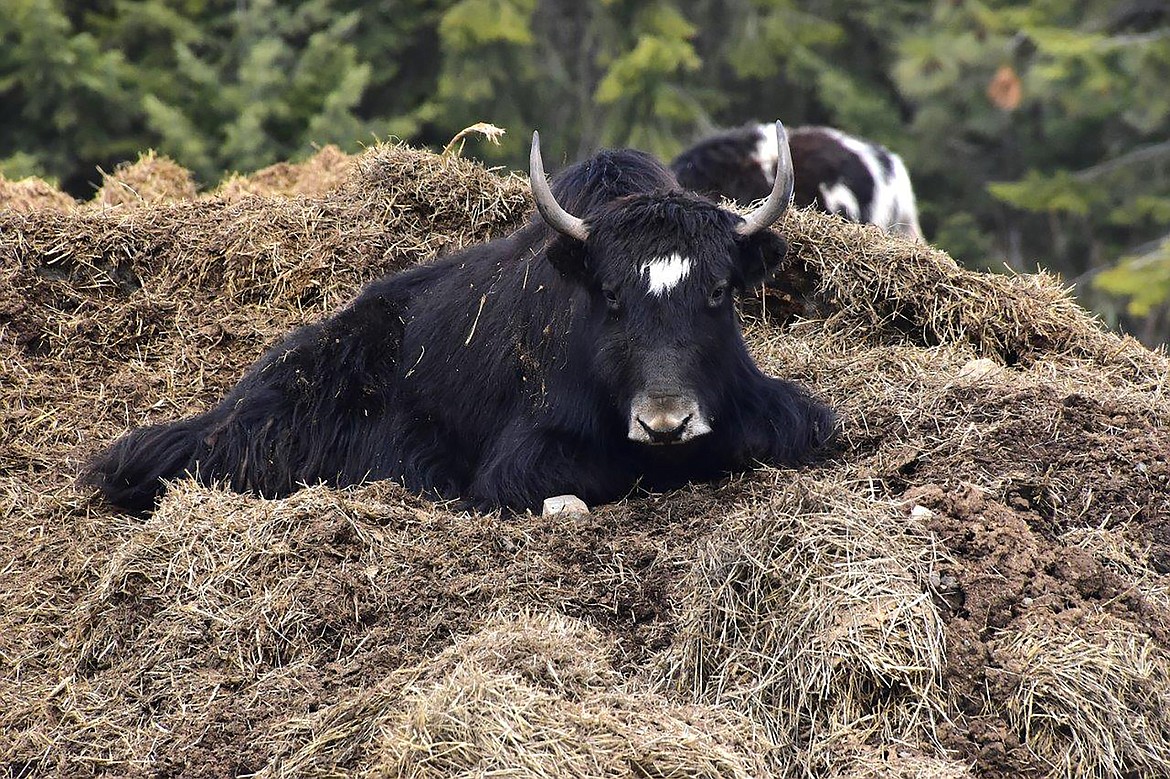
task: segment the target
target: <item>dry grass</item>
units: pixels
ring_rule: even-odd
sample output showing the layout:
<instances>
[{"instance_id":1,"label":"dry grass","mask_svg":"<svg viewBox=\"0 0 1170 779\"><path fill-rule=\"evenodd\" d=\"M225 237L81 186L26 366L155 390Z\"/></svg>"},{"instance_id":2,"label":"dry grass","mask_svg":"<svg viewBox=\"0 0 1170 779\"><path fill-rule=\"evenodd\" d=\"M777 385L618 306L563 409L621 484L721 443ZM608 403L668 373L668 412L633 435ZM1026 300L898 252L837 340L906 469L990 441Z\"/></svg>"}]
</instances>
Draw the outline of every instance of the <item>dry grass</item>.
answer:
<instances>
[{"instance_id":1,"label":"dry grass","mask_svg":"<svg viewBox=\"0 0 1170 779\"><path fill-rule=\"evenodd\" d=\"M496 618L475 634L421 664L400 669L367 694L331 708L280 735L281 744L305 742L297 751L275 762L262 777L324 776L469 777L495 776L554 777L771 777L774 748L755 725L736 715L699 706L680 706L623 679L609 663L614 647L593 628L558 615L523 614Z\"/></svg>"},{"instance_id":2,"label":"dry grass","mask_svg":"<svg viewBox=\"0 0 1170 779\"><path fill-rule=\"evenodd\" d=\"M96 208L131 207L162 204L193 199L197 188L192 174L167 157L158 155L152 150L141 154L134 163L120 163L112 173L103 173L103 182L89 205Z\"/></svg>"},{"instance_id":3,"label":"dry grass","mask_svg":"<svg viewBox=\"0 0 1170 779\"><path fill-rule=\"evenodd\" d=\"M1165 776L1170 762L1170 668L1164 648L1123 622L1106 615L1089 614L1082 622L1065 627L1051 624L1031 624L1005 634L993 645L993 658L1002 667L1002 706L1027 747L1061 777Z\"/></svg>"},{"instance_id":4,"label":"dry grass","mask_svg":"<svg viewBox=\"0 0 1170 779\"><path fill-rule=\"evenodd\" d=\"M843 768L828 775L832 779L971 779L974 775L969 767L960 762L921 754L905 747L891 746L885 748L861 747L842 752L834 757Z\"/></svg>"},{"instance_id":5,"label":"dry grass","mask_svg":"<svg viewBox=\"0 0 1170 779\"><path fill-rule=\"evenodd\" d=\"M251 196L282 197L306 196L318 197L339 188L348 180L356 158L344 153L336 146L326 145L305 161L298 163L282 162L246 175L235 173L227 177L208 197L231 201Z\"/></svg>"},{"instance_id":6,"label":"dry grass","mask_svg":"<svg viewBox=\"0 0 1170 779\"><path fill-rule=\"evenodd\" d=\"M105 439L126 425L190 412L213 397L282 332L316 318L351 298L362 282L516 226L528 208L528 189L516 179L501 179L466 161L396 148L382 148L366 155L345 192L327 199L250 198L235 204L211 201L71 214L0 212L0 348L12 356L3 363L6 396L0 445L11 448L15 462L51 466L81 443ZM88 407L85 415L65 411L66 407Z\"/></svg>"},{"instance_id":7,"label":"dry grass","mask_svg":"<svg viewBox=\"0 0 1170 779\"><path fill-rule=\"evenodd\" d=\"M1054 277L1045 274L1009 276L964 270L943 252L899 236L886 236L877 227L850 223L807 210L794 209L783 218L779 229L796 251L796 258L811 271L827 304L828 326L928 346L943 344L971 344L979 355L1002 363L1031 365L1038 359L1055 354L1090 360L1106 368L1122 367L1131 374L1131 381L1160 386L1166 381L1167 365L1164 355L1152 353L1134 339L1108 333L1072 299Z\"/></svg>"},{"instance_id":8,"label":"dry grass","mask_svg":"<svg viewBox=\"0 0 1170 779\"><path fill-rule=\"evenodd\" d=\"M698 563L684 590L692 595L682 603L678 634L665 672L671 683L699 700L730 706L764 725L769 734L801 759L811 773L833 764L839 748L877 736L884 742L928 745L935 721L942 718L943 625L928 588L940 555L928 535L912 527L899 507L867 498L843 487L778 474L774 488L734 511Z\"/></svg>"},{"instance_id":9,"label":"dry grass","mask_svg":"<svg viewBox=\"0 0 1170 779\"><path fill-rule=\"evenodd\" d=\"M84 552L73 564L92 577L92 585L77 602L56 610L49 621L59 628L58 638L14 659L14 676L29 679L29 688L18 690L5 715L21 737L10 748L31 762L52 761L65 775L83 771L86 764L103 763L143 767L176 762L176 755L199 746L200 729L185 730L192 721L210 728L225 704L256 712L298 703L298 678L304 669L322 665L353 649L352 628L356 615L328 608L338 601L379 597L366 573L377 547L364 537L367 555L350 554L344 535L364 528L339 507L330 512L313 499L279 506L254 503L242 496L178 490L145 525L120 517L104 530L116 538L107 558ZM40 622L27 601L10 604L21 611L27 630ZM322 553L340 555L341 562L322 571ZM53 689L37 691L34 685L54 683ZM39 669L54 671L58 676L38 676ZM245 701L227 702L237 692Z\"/></svg>"},{"instance_id":10,"label":"dry grass","mask_svg":"<svg viewBox=\"0 0 1170 779\"><path fill-rule=\"evenodd\" d=\"M484 140L494 145L499 145L501 137L506 133L506 129L484 122L478 122L465 128L456 134L444 147L441 154L446 155L453 151L457 155L462 155L466 141L469 137L482 136Z\"/></svg>"},{"instance_id":11,"label":"dry grass","mask_svg":"<svg viewBox=\"0 0 1170 779\"><path fill-rule=\"evenodd\" d=\"M663 596L655 582L665 569L683 570L692 555L680 538L667 549L628 515L548 521L536 516L513 521L453 514L385 482L350 491L311 488L274 502L179 482L145 522L117 515L93 517L83 499L66 515L64 499L78 497L66 489L36 505L13 479L1 507L19 511L25 528L48 522L72 525L63 538L44 528L53 542L21 548L0 579L0 645L12 683L0 682L0 716L13 739L0 758L67 775L83 774L94 764L176 770L232 749L231 772L253 772L287 751L284 735L311 709L362 706L378 678L442 649L453 632L473 630L493 608L536 606L575 613L621 628L632 608L647 622ZM575 689L619 684L613 661L642 662L651 649L639 642L590 654L569 646L563 656L540 635L497 641L490 630L464 646L534 680L545 672ZM252 722L246 746L235 741L235 722ZM613 645L594 629L585 636L587 646ZM629 637L653 638L653 630L630 626ZM572 534L582 547L565 542L560 533ZM320 760L343 760L327 751Z\"/></svg>"},{"instance_id":12,"label":"dry grass","mask_svg":"<svg viewBox=\"0 0 1170 779\"><path fill-rule=\"evenodd\" d=\"M844 330L841 318L835 325L813 320L781 329L757 320L744 329L754 356L765 372L795 379L816 388L840 414L842 447L849 452L842 479L868 479L879 493L898 495L910 484L978 484L1006 502L1023 492L1036 497L1059 526L1098 527L1112 523L1170 517L1170 399L1161 391L1165 374L1154 382L1124 364L1098 362L1094 357L1058 352L1036 356L1030 366L999 366L987 374L970 366L987 366L967 341L922 347L894 339L867 342L874 332L855 324ZM1118 467L1101 463L1101 451L1110 452ZM1152 365L1165 359L1147 351Z\"/></svg>"},{"instance_id":13,"label":"dry grass","mask_svg":"<svg viewBox=\"0 0 1170 779\"><path fill-rule=\"evenodd\" d=\"M1062 539L1070 544L1086 551L1138 592L1141 598L1153 608L1161 611L1170 620L1170 577L1158 572L1157 566L1151 558L1151 545L1149 541L1135 538L1129 528L1113 529L1094 527L1069 531Z\"/></svg>"},{"instance_id":14,"label":"dry grass","mask_svg":"<svg viewBox=\"0 0 1170 779\"><path fill-rule=\"evenodd\" d=\"M0 176L0 209L8 209L19 212L27 212L45 209L61 211L70 211L78 205L73 199L44 180L33 177L12 181Z\"/></svg>"},{"instance_id":15,"label":"dry grass","mask_svg":"<svg viewBox=\"0 0 1170 779\"><path fill-rule=\"evenodd\" d=\"M260 171L193 200L189 175L153 155L114 173L102 189L118 207L0 211L0 508L11 528L0 540L0 760L12 775L381 775L958 777L1028 770L1016 753L939 742L942 731L966 731L976 713L989 745L1016 736L1058 776L1170 775L1165 719L1166 586L1153 561L1170 508L1170 415L1165 357L1103 331L1047 277L1005 277L964 271L938 251L812 212L791 212L780 228L796 249L785 278L811 289L814 318L803 322L758 309L744 333L764 370L812 386L841 412L841 449L825 462L795 471L767 470L662 496L639 496L574 519L474 517L421 501L386 483L346 491L312 488L275 502L180 483L145 523L113 514L71 484L82 457L129 426L189 414L211 403L278 336L345 303L365 281L514 229L530 212L527 183L453 156L382 145L350 158L327 147L307 162ZM1075 545L1121 582L1122 599L1073 585L991 615L965 613L937 590L950 575L972 603L981 580L961 580L964 564L1007 575L999 547L964 546L963 517L909 518L903 497L922 488L949 497L974 489L1026 529L1039 555ZM957 666L953 630L983 619L975 638L976 672ZM1097 615L1069 626L1067 610Z\"/></svg>"}]
</instances>

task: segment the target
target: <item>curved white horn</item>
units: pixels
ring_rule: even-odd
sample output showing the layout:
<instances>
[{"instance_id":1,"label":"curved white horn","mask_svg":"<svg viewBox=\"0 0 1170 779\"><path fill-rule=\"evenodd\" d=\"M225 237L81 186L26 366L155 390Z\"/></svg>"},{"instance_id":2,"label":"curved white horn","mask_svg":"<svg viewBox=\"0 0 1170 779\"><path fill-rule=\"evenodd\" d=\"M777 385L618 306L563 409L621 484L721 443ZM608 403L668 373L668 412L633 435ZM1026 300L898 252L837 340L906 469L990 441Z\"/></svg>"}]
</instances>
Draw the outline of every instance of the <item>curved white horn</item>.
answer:
<instances>
[{"instance_id":1,"label":"curved white horn","mask_svg":"<svg viewBox=\"0 0 1170 779\"><path fill-rule=\"evenodd\" d=\"M586 241L588 229L583 220L568 213L557 203L546 179L541 156L538 132L534 130L530 155L530 178L531 188L537 209L546 223L556 231L581 241Z\"/></svg>"},{"instance_id":2,"label":"curved white horn","mask_svg":"<svg viewBox=\"0 0 1170 779\"><path fill-rule=\"evenodd\" d=\"M787 134L781 122L775 121L778 154L775 178L773 188L767 199L760 207L746 215L743 222L736 227L737 233L742 236L748 236L770 226L786 211L791 202L794 189L794 172Z\"/></svg>"}]
</instances>

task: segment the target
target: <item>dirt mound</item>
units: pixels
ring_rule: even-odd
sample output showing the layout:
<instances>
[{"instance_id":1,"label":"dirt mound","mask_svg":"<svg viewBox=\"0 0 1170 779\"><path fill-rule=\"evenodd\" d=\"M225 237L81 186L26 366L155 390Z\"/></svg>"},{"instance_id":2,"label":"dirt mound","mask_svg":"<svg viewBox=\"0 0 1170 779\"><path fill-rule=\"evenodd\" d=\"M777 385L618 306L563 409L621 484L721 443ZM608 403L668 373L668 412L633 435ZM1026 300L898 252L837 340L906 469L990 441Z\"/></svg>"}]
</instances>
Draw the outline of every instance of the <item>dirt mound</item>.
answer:
<instances>
[{"instance_id":1,"label":"dirt mound","mask_svg":"<svg viewBox=\"0 0 1170 779\"><path fill-rule=\"evenodd\" d=\"M0 176L0 209L9 209L20 212L26 212L44 209L68 211L77 206L77 201L44 180L33 177L12 181Z\"/></svg>"},{"instance_id":2,"label":"dirt mound","mask_svg":"<svg viewBox=\"0 0 1170 779\"><path fill-rule=\"evenodd\" d=\"M281 737L281 744L301 744L296 750L275 760L263 776L330 776L359 769L364 776L440 777L522 772L526 775L621 776L766 777L776 776L775 749L755 724L731 712L690 704L677 704L614 672L611 662L613 649L604 635L580 622L553 615L522 614L490 620L480 631L421 663L396 670L370 692L319 712Z\"/></svg>"},{"instance_id":3,"label":"dirt mound","mask_svg":"<svg viewBox=\"0 0 1170 779\"><path fill-rule=\"evenodd\" d=\"M281 162L247 175L231 174L209 197L231 201L254 195L273 196L322 195L338 188L347 181L355 158L328 144L311 157L300 163Z\"/></svg>"},{"instance_id":4,"label":"dirt mound","mask_svg":"<svg viewBox=\"0 0 1170 779\"><path fill-rule=\"evenodd\" d=\"M382 145L348 160L327 149L300 166L277 167L196 199L182 170L154 195L108 180L109 192L137 193L120 208L0 212L0 509L10 522L0 548L0 763L13 777L96 775L196 776L481 775L500 767L531 775L908 777L1127 776L1170 774L1170 496L1170 408L1165 357L1103 331L1046 276L1007 277L963 271L942 253L813 212L791 212L780 227L796 251L763 303L746 303L745 336L764 370L811 385L841 413L841 450L825 462L797 470L764 470L663 495L642 495L571 518L475 516L417 499L388 482L342 491L315 487L274 502L179 482L147 521L116 515L72 483L84 457L131 426L203 410L279 335L346 302L364 281L516 228L530 211L527 184L453 157Z\"/></svg>"},{"instance_id":5,"label":"dirt mound","mask_svg":"<svg viewBox=\"0 0 1170 779\"><path fill-rule=\"evenodd\" d=\"M117 206L130 207L167 203L193 199L196 194L196 185L192 174L167 157L158 155L152 150L141 154L134 163L120 163L112 173L103 173L103 181L94 197L89 203L91 207L104 208Z\"/></svg>"}]
</instances>

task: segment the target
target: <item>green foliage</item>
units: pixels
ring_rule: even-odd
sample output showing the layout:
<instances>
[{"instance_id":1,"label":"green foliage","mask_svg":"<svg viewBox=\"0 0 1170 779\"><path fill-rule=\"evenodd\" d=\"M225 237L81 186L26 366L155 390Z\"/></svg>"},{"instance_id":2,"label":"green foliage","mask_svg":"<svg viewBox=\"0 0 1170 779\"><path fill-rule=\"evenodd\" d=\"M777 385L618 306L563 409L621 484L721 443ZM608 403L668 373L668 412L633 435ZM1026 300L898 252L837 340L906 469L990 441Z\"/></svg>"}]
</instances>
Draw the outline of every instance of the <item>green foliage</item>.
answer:
<instances>
[{"instance_id":1,"label":"green foliage","mask_svg":"<svg viewBox=\"0 0 1170 779\"><path fill-rule=\"evenodd\" d=\"M440 36L454 51L468 51L480 46L499 43L525 46L532 43L530 24L532 13L535 8L535 0L461 0L449 9L442 18L439 28Z\"/></svg>"},{"instance_id":2,"label":"green foliage","mask_svg":"<svg viewBox=\"0 0 1170 779\"><path fill-rule=\"evenodd\" d=\"M31 176L52 178L45 170L39 158L35 155L27 152L19 151L0 161L0 175L10 180L17 180Z\"/></svg>"},{"instance_id":3,"label":"green foliage","mask_svg":"<svg viewBox=\"0 0 1170 779\"><path fill-rule=\"evenodd\" d=\"M74 32L60 0L9 0L0 16L0 100L8 108L0 125L0 148L9 155L0 166L61 176L74 155L100 159L126 153L135 145L133 123L128 114L134 102L132 74L120 51L105 50L90 32ZM101 116L103 121L95 125L91 118ZM30 165L29 155L35 155L37 162Z\"/></svg>"},{"instance_id":4,"label":"green foliage","mask_svg":"<svg viewBox=\"0 0 1170 779\"><path fill-rule=\"evenodd\" d=\"M167 89L144 96L143 107L147 127L156 135L158 150L176 157L204 178L213 179L224 169L250 170L310 151L314 143L337 143L351 148L368 133L364 122L354 113L369 80L371 67L361 61L355 46L348 41L359 19L356 11L339 15L330 0L313 0L293 9L272 0L253 0L242 10L218 19L227 36L197 50L180 40L173 41L174 67Z\"/></svg>"},{"instance_id":5,"label":"green foliage","mask_svg":"<svg viewBox=\"0 0 1170 779\"><path fill-rule=\"evenodd\" d=\"M1126 203L1123 207L1116 208L1109 215L1109 222L1114 225L1131 226L1138 226L1148 222L1158 225L1170 225L1170 197L1163 197L1151 195L1139 195Z\"/></svg>"},{"instance_id":6,"label":"green foliage","mask_svg":"<svg viewBox=\"0 0 1170 779\"><path fill-rule=\"evenodd\" d=\"M698 71L702 63L691 42L696 30L676 9L660 2L648 6L634 17L632 45L626 51L603 58L607 66L594 92L595 103L610 110L608 119L602 126L600 142L605 145L631 145L668 158L682 149L678 138L700 113L697 100L686 89L685 80L688 74Z\"/></svg>"},{"instance_id":7,"label":"green foliage","mask_svg":"<svg viewBox=\"0 0 1170 779\"><path fill-rule=\"evenodd\" d=\"M816 53L844 41L845 32L837 21L819 17L815 14L801 10L800 5L792 0L768 0L751 4L755 8L745 8L739 29L741 34L735 37L727 50L727 60L740 78L768 78L780 73L787 65L796 76L825 60ZM776 52L780 56L760 56L765 52Z\"/></svg>"},{"instance_id":8,"label":"green foliage","mask_svg":"<svg viewBox=\"0 0 1170 779\"><path fill-rule=\"evenodd\" d=\"M0 24L0 171L11 176L34 174L57 179L81 197L98 173L150 146L174 157L209 184L231 169L245 170L310 153L314 145L333 142L353 151L374 136L394 135L438 149L463 128L484 120L508 129L500 147L469 142L466 150L496 164L524 168L531 129L540 127L550 169L606 146L632 145L669 158L697 137L718 128L781 117L790 126L827 123L886 144L903 156L915 180L924 229L937 243L971 266L1025 270L1041 264L1070 278L1100 278L1081 293L1105 307L1104 291L1130 297L1130 312L1156 312L1169 305L1163 280L1170 253L1138 250L1170 229L1170 21L1135 0L669 0L393 0L101 0L87 5L56 0L5 0Z\"/></svg>"},{"instance_id":9,"label":"green foliage","mask_svg":"<svg viewBox=\"0 0 1170 779\"><path fill-rule=\"evenodd\" d=\"M1024 178L1016 182L994 182L987 185L991 194L1002 201L1023 210L1039 212L1062 212L1084 216L1089 214L1094 204L1101 201L1104 194L1088 185L1079 184L1070 172L1061 170L1049 175L1032 170L1025 174Z\"/></svg>"},{"instance_id":10,"label":"green foliage","mask_svg":"<svg viewBox=\"0 0 1170 779\"><path fill-rule=\"evenodd\" d=\"M1166 240L1154 251L1144 256L1124 259L1114 267L1102 272L1096 279L1096 286L1105 292L1128 298L1128 312L1137 317L1145 317L1162 307L1170 297L1170 240Z\"/></svg>"},{"instance_id":11,"label":"green foliage","mask_svg":"<svg viewBox=\"0 0 1170 779\"><path fill-rule=\"evenodd\" d=\"M919 106L908 128L912 140L904 152L918 181L944 184L950 192L920 186L926 215L945 218L937 234L943 246L975 265L997 264L975 254L980 232L994 239L989 249L1018 270L1040 264L1074 278L1093 274L1127 254L1127 249L1166 232L1170 216L1170 144L1149 144L1170 134L1170 94L1164 87L1170 77L1170 38L1163 19L1152 31L1126 19L1127 4L1095 0L1014 2L1007 0L937 4L931 18L903 32L897 45L899 56L891 71L899 90ZM1097 277L1097 285L1082 289L1083 299L1092 305L1096 289L1122 294L1141 288L1142 302L1130 307L1131 313L1149 311L1162 292L1156 282L1158 259L1146 257L1139 272L1131 261ZM1001 72L1018 86L1019 105L993 101L993 81ZM964 223L943 215L940 196L951 200L950 212L962 211L974 217Z\"/></svg>"},{"instance_id":12,"label":"green foliage","mask_svg":"<svg viewBox=\"0 0 1170 779\"><path fill-rule=\"evenodd\" d=\"M96 177L96 166L109 166L154 146L212 182L229 169L251 169L312 150L313 143L338 142L353 149L370 131L356 113L372 71L349 40L359 20L358 12L341 13L331 0L310 0L292 6L272 0L252 0L238 4L141 0L118 0L78 17L68 15L69 5L59 0L10 0L0 22L0 97L19 110L9 121L0 120L0 146L15 152L3 169L35 167L21 161L35 154L38 169L58 178Z\"/></svg>"}]
</instances>

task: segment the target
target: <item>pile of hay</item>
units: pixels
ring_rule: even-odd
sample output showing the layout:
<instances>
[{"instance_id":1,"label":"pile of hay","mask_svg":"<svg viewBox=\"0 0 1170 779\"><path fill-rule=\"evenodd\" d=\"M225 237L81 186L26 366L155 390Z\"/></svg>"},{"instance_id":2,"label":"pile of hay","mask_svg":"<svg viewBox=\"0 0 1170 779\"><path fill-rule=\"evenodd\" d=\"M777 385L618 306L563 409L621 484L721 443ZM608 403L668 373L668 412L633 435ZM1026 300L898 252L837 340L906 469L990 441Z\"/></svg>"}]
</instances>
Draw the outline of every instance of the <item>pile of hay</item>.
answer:
<instances>
[{"instance_id":1,"label":"pile of hay","mask_svg":"<svg viewBox=\"0 0 1170 779\"><path fill-rule=\"evenodd\" d=\"M69 211L78 204L70 197L42 179L32 177L11 181L0 175L0 208L21 212L26 212L45 209Z\"/></svg>"},{"instance_id":2,"label":"pile of hay","mask_svg":"<svg viewBox=\"0 0 1170 779\"><path fill-rule=\"evenodd\" d=\"M743 779L783 775L775 747L754 722L733 712L671 701L613 670L613 646L603 634L579 621L557 615L522 613L491 618L480 630L433 657L395 670L368 691L293 724L278 737L278 746L299 745L296 750L277 757L263 773L268 776L331 776L359 772L364 776L439 777L517 773L530 776L677 776Z\"/></svg>"},{"instance_id":3,"label":"pile of hay","mask_svg":"<svg viewBox=\"0 0 1170 779\"><path fill-rule=\"evenodd\" d=\"M346 154L334 145L326 145L310 158L300 163L281 162L247 175L233 174L220 184L209 197L230 201L254 195L271 196L319 196L341 187L349 177L355 158Z\"/></svg>"},{"instance_id":4,"label":"pile of hay","mask_svg":"<svg viewBox=\"0 0 1170 779\"><path fill-rule=\"evenodd\" d=\"M112 173L104 173L102 182L89 206L101 208L146 206L189 200L195 197L197 188L192 174L170 159L151 150L140 155L136 162L119 164Z\"/></svg>"},{"instance_id":5,"label":"pile of hay","mask_svg":"<svg viewBox=\"0 0 1170 779\"><path fill-rule=\"evenodd\" d=\"M897 506L804 477L778 479L773 489L738 508L724 520L721 535L710 541L686 581L679 625L664 677L690 697L730 706L760 723L777 743L815 767L839 766L841 746L860 746L875 737L882 743L928 743L938 716L943 717L941 682L944 660L944 623L930 595L943 560L931 537L919 528L906 525L904 513Z\"/></svg>"},{"instance_id":6,"label":"pile of hay","mask_svg":"<svg viewBox=\"0 0 1170 779\"><path fill-rule=\"evenodd\" d=\"M1170 774L1170 586L1170 408L1166 357L1104 331L1049 278L965 272L942 253L816 213L793 211L778 228L795 248L778 287L746 308L745 336L762 368L816 388L842 415L841 450L828 461L797 470L764 470L663 495L640 495L580 517L474 517L406 494L391 482L344 490L313 488L273 502L180 482L146 521L116 515L72 482L85 456L129 427L206 409L281 334L346 302L365 281L517 228L531 209L526 182L457 158L383 145L350 159L327 149L301 167L275 168L195 196L189 177L146 157L107 189L136 195L117 207L0 209L0 508L11 526L0 546L0 762L14 775L480 776L503 770L533 776L1073 777Z\"/></svg>"}]
</instances>

